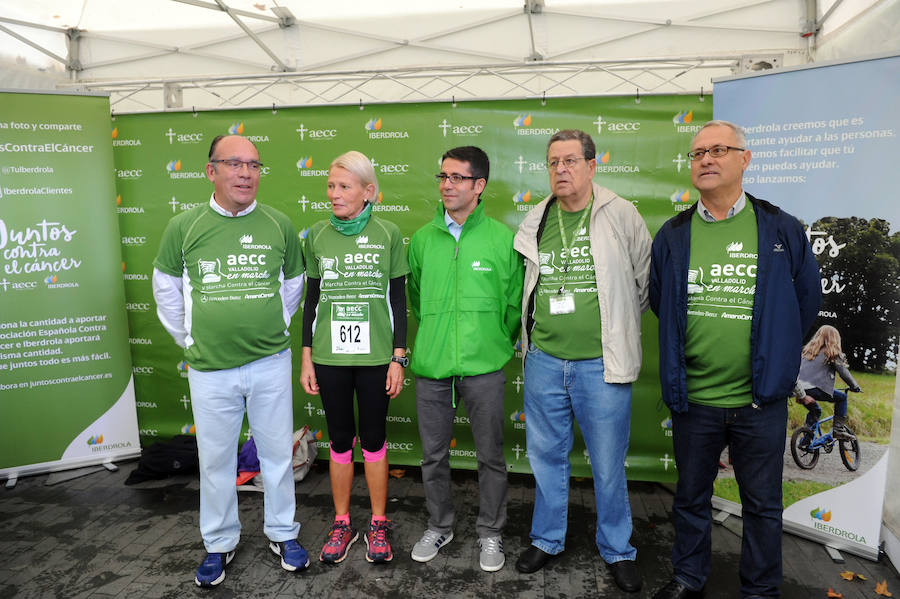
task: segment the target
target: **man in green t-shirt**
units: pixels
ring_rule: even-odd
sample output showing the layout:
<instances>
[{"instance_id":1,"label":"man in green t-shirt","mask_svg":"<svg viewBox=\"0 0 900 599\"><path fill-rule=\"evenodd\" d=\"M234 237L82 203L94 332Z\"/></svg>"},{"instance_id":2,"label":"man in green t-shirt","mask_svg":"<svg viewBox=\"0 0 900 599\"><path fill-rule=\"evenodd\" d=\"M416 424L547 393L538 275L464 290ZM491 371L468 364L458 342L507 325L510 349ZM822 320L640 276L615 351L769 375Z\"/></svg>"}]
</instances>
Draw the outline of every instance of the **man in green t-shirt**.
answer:
<instances>
[{"instance_id":1,"label":"man in green t-shirt","mask_svg":"<svg viewBox=\"0 0 900 599\"><path fill-rule=\"evenodd\" d=\"M515 237L514 246L526 259L522 309L522 335L525 360L524 408L528 459L537 484L531 535L532 544L515 563L521 573L535 572L564 549L568 501L569 457L573 442L573 420L578 422L590 459L598 514L595 541L619 588L635 593L643 584L635 564L636 550L630 543L632 527L624 464L629 442L632 382L637 379L641 364L641 313L648 308L647 287L651 240L646 225L633 204L591 181L597 165L592 137L580 130L564 130L552 135L546 153L552 194L528 213Z\"/></svg>"},{"instance_id":2,"label":"man in green t-shirt","mask_svg":"<svg viewBox=\"0 0 900 599\"><path fill-rule=\"evenodd\" d=\"M695 135L690 148L691 180L701 196L695 204L663 225L653 243L650 283L650 305L659 318L660 379L663 399L672 412L673 443L678 482L672 509L675 534L672 553L673 579L652 597L656 599L679 599L700 595L711 570L711 498L721 452L728 446L742 502L743 538L740 572L742 597L780 597L782 533L782 475L788 398L798 374L801 339L816 317L821 296L819 271L802 226L794 217L742 190L742 176L751 159L743 129L726 121L710 121Z\"/></svg>"},{"instance_id":3,"label":"man in green t-shirt","mask_svg":"<svg viewBox=\"0 0 900 599\"><path fill-rule=\"evenodd\" d=\"M299 543L292 468L293 426L289 323L298 306L303 286L303 261L296 232L286 215L256 201L261 166L257 149L247 138L234 135L215 137L210 147L206 173L215 188L208 203L173 217L166 228L154 266L153 290L161 323L185 352L199 455L200 477L200 530L208 554L195 575L197 586L217 586L225 577L225 566L231 561L240 536L235 479L239 436L245 408L258 454L266 494L264 531L284 570L304 570L309 564L307 553Z\"/></svg>"}]
</instances>

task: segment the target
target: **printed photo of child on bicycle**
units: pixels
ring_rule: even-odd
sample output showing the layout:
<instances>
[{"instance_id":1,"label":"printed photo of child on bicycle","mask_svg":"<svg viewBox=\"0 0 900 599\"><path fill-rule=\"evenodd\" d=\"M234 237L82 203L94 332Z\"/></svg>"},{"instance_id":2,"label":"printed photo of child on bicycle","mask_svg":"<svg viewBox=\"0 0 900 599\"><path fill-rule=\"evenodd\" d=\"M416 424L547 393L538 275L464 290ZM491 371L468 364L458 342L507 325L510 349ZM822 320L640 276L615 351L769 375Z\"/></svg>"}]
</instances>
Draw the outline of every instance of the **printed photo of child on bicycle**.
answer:
<instances>
[{"instance_id":1,"label":"printed photo of child on bicycle","mask_svg":"<svg viewBox=\"0 0 900 599\"><path fill-rule=\"evenodd\" d=\"M859 466L859 447L856 437L847 425L848 403L847 391L862 393L860 387L848 369L847 360L842 350L840 333L834 326L822 325L801 352L801 364L794 390L795 401L808 409L805 426L796 429L791 440L791 450L794 460L800 468L811 469L816 465L820 448L830 454L835 441L839 442L841 459L848 470L855 471ZM834 403L834 415L822 419L821 401ZM847 385L846 391L834 388L837 374ZM821 426L834 418L830 433L823 433Z\"/></svg>"}]
</instances>

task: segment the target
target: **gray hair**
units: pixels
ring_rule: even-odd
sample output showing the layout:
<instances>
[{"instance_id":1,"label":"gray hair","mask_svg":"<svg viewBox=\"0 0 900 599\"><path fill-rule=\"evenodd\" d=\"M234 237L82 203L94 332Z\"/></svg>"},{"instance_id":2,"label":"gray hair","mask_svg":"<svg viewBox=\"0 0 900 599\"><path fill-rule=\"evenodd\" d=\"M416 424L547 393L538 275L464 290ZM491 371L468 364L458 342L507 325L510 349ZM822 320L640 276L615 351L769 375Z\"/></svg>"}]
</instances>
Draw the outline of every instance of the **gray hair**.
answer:
<instances>
[{"instance_id":1,"label":"gray hair","mask_svg":"<svg viewBox=\"0 0 900 599\"><path fill-rule=\"evenodd\" d=\"M374 185L375 189L372 200L373 202L377 197L379 188L374 168L370 160L362 152L351 150L335 158L329 166L329 170L335 167L339 167L344 169L356 176L364 188L370 184Z\"/></svg>"},{"instance_id":2,"label":"gray hair","mask_svg":"<svg viewBox=\"0 0 900 599\"><path fill-rule=\"evenodd\" d=\"M726 127L732 130L736 137L737 143L739 147L746 148L747 146L746 131L740 126L731 122L723 120L711 120L703 125L694 137L694 140L698 134L706 128L716 126ZM691 144L693 146L693 138Z\"/></svg>"},{"instance_id":3,"label":"gray hair","mask_svg":"<svg viewBox=\"0 0 900 599\"><path fill-rule=\"evenodd\" d=\"M547 153L549 153L550 146L554 143L560 141L565 141L576 140L580 142L583 156L586 160L590 160L596 157L596 152L595 145L590 135L583 131L575 129L570 129L566 130L561 130L555 133L550 139L547 145Z\"/></svg>"}]
</instances>

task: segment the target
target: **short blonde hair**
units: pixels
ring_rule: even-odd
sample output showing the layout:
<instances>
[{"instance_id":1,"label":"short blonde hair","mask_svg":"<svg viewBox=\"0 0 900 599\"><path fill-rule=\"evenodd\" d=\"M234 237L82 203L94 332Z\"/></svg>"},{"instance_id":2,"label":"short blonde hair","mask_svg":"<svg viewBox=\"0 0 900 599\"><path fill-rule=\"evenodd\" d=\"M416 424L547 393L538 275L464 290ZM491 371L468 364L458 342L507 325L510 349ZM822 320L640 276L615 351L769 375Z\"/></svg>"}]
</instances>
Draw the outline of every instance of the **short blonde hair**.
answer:
<instances>
[{"instance_id":1,"label":"short blonde hair","mask_svg":"<svg viewBox=\"0 0 900 599\"><path fill-rule=\"evenodd\" d=\"M364 188L370 184L374 185L375 189L373 196L372 201L376 200L378 194L379 188L374 168L369 158L359 151L351 150L335 158L329 166L329 170L335 167L339 167L344 169L356 176Z\"/></svg>"}]
</instances>

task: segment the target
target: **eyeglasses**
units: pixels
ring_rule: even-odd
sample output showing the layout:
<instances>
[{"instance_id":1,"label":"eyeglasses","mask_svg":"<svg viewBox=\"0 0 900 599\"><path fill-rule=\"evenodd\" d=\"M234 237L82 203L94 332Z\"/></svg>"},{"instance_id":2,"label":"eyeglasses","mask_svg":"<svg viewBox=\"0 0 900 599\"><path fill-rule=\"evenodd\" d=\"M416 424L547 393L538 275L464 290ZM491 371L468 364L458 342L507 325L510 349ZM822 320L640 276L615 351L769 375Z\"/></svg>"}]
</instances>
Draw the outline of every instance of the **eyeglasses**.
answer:
<instances>
[{"instance_id":1,"label":"eyeglasses","mask_svg":"<svg viewBox=\"0 0 900 599\"><path fill-rule=\"evenodd\" d=\"M551 170L555 170L561 162L565 167L566 169L570 169L576 165L578 161L583 160L587 160L583 157L579 156L580 157L569 157L561 159L552 159L547 161L547 167Z\"/></svg>"},{"instance_id":2,"label":"eyeglasses","mask_svg":"<svg viewBox=\"0 0 900 599\"><path fill-rule=\"evenodd\" d=\"M687 155L690 160L697 161L701 160L707 152L712 158L720 158L726 155L729 150L744 151L745 148L721 145L717 145L706 149L699 149L688 152Z\"/></svg>"},{"instance_id":3,"label":"eyeglasses","mask_svg":"<svg viewBox=\"0 0 900 599\"><path fill-rule=\"evenodd\" d=\"M455 186L465 180L476 180L482 177L460 175L455 173L451 174L441 173L434 175L435 181L442 185L448 178Z\"/></svg>"},{"instance_id":4,"label":"eyeglasses","mask_svg":"<svg viewBox=\"0 0 900 599\"><path fill-rule=\"evenodd\" d=\"M245 164L251 172L259 172L263 164L258 161L244 161L233 159L215 159L208 162L213 163L223 163L230 171L239 171Z\"/></svg>"}]
</instances>

